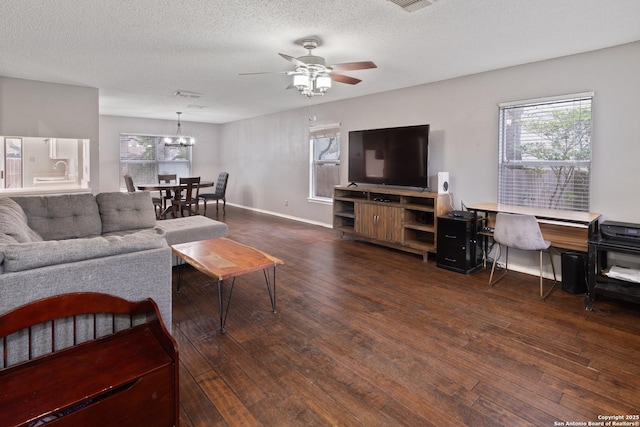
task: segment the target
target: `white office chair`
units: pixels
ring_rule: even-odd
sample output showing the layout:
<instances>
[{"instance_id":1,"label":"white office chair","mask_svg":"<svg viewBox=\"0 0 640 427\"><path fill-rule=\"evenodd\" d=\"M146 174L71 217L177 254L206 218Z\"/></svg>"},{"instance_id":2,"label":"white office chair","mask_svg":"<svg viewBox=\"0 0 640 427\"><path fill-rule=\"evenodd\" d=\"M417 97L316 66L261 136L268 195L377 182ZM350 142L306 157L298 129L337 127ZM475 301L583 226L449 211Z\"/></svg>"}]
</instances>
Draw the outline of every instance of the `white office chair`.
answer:
<instances>
[{"instance_id":1,"label":"white office chair","mask_svg":"<svg viewBox=\"0 0 640 427\"><path fill-rule=\"evenodd\" d=\"M502 213L497 213L495 222L493 238L497 245L489 281L489 286L491 287L505 276L508 269L508 253L509 247L525 250L536 250L539 252L540 264L540 296L543 302L555 288L557 284L556 274L550 249L551 243L543 239L536 217L532 215L526 215ZM551 263L554 279L554 284L545 294L543 290L543 277L542 272L543 252L547 252ZM505 269L503 275L493 282L493 277L495 268L497 261L500 256L500 251L502 246L506 247Z\"/></svg>"}]
</instances>

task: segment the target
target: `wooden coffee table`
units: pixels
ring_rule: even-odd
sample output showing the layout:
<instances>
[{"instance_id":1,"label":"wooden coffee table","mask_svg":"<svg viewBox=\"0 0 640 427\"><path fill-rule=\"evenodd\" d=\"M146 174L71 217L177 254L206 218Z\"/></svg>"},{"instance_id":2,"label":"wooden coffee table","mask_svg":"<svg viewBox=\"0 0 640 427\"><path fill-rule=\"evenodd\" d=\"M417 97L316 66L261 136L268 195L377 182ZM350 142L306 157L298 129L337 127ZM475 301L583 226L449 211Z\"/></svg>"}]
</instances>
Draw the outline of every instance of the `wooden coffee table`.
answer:
<instances>
[{"instance_id":1,"label":"wooden coffee table","mask_svg":"<svg viewBox=\"0 0 640 427\"><path fill-rule=\"evenodd\" d=\"M252 247L238 243L227 238L217 238L173 245L171 247L174 254L201 272L217 280L218 284L219 307L220 313L220 332L225 332L225 325L232 293L236 277L248 273L262 270L264 275L272 307L272 312L276 313L276 266L284 263L283 261ZM233 279L227 300L225 310L223 300L223 281L227 279ZM177 291L180 291L181 271L183 266L178 266L178 276ZM268 269L273 267L272 284L268 273Z\"/></svg>"}]
</instances>

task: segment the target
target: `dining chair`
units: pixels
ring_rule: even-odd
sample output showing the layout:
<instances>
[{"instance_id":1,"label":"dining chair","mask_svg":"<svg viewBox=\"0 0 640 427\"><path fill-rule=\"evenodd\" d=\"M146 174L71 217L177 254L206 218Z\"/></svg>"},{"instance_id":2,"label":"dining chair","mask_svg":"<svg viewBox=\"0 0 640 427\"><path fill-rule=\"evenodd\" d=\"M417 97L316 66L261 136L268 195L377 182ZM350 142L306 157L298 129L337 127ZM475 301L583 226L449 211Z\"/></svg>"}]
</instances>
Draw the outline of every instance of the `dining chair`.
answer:
<instances>
[{"instance_id":1,"label":"dining chair","mask_svg":"<svg viewBox=\"0 0 640 427\"><path fill-rule=\"evenodd\" d=\"M156 197L152 197L152 200L156 214L156 219L161 219L161 213L163 212L162 201L161 199ZM130 175L124 175L124 180L127 188L127 192L131 193L136 192L136 188Z\"/></svg>"},{"instance_id":2,"label":"dining chair","mask_svg":"<svg viewBox=\"0 0 640 427\"><path fill-rule=\"evenodd\" d=\"M513 214L497 212L494 228L493 238L497 245L493 263L489 280L489 286L491 287L506 275L508 268L508 255L509 247L518 249L531 251L535 250L539 252L540 276L540 297L543 302L555 288L557 284L555 269L551 253L551 242L544 240L536 217L532 215ZM554 284L545 294L543 291L543 252L547 252L550 260L554 279ZM500 251L502 246L506 246L505 269L502 275L494 283L493 278L496 264L500 256Z\"/></svg>"},{"instance_id":3,"label":"dining chair","mask_svg":"<svg viewBox=\"0 0 640 427\"><path fill-rule=\"evenodd\" d=\"M199 191L200 177L186 177L179 179L179 184L183 187L180 189L181 194L171 199L173 216L175 217L178 210L181 216L185 216L184 214L185 208L188 212L188 215L198 215Z\"/></svg>"},{"instance_id":4,"label":"dining chair","mask_svg":"<svg viewBox=\"0 0 640 427\"><path fill-rule=\"evenodd\" d=\"M228 181L229 173L225 172L220 172L217 179L214 193L204 193L199 196L204 202L204 215L206 215L207 201L212 200L216 200L216 211L218 211L218 204L221 199L223 202L223 214L226 213L226 190Z\"/></svg>"},{"instance_id":5,"label":"dining chair","mask_svg":"<svg viewBox=\"0 0 640 427\"><path fill-rule=\"evenodd\" d=\"M169 183L177 181L177 174L158 174L158 183L162 184L163 183L169 184ZM160 191L160 195L162 200L163 205L163 209L165 209L168 201L170 201L174 196L173 191L168 189L163 191Z\"/></svg>"}]
</instances>

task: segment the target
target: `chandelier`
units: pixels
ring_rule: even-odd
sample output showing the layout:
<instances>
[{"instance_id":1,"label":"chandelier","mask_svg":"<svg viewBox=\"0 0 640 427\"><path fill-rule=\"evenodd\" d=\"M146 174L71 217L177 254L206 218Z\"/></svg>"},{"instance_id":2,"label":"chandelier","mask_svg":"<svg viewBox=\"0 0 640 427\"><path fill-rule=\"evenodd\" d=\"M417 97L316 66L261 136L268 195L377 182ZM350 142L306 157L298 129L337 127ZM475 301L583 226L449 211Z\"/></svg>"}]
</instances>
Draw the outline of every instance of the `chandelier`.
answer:
<instances>
[{"instance_id":1,"label":"chandelier","mask_svg":"<svg viewBox=\"0 0 640 427\"><path fill-rule=\"evenodd\" d=\"M331 78L323 66L317 67L313 64L310 64L305 67L297 67L295 74L293 74L293 81L292 85L299 91L299 93L307 97L323 96L330 87L331 89Z\"/></svg>"},{"instance_id":2,"label":"chandelier","mask_svg":"<svg viewBox=\"0 0 640 427\"><path fill-rule=\"evenodd\" d=\"M181 112L177 112L178 118L176 135L173 137L164 137L164 142L165 146L177 146L181 147L188 146L193 146L195 143L195 139L191 137L186 137L182 135L180 119Z\"/></svg>"}]
</instances>

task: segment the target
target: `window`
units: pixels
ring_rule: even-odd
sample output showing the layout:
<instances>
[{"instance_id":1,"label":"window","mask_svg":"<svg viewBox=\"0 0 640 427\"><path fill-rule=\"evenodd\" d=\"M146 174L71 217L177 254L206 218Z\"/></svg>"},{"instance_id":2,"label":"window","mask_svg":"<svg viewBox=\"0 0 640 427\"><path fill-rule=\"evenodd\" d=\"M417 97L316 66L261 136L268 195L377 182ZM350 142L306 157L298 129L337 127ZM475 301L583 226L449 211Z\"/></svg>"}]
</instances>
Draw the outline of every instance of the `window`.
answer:
<instances>
[{"instance_id":1,"label":"window","mask_svg":"<svg viewBox=\"0 0 640 427\"><path fill-rule=\"evenodd\" d=\"M123 178L126 174L130 175L135 183L147 184L156 183L158 174L175 174L179 177L188 177L191 173L191 146L165 146L162 135L148 135L120 134L120 188L126 188Z\"/></svg>"},{"instance_id":2,"label":"window","mask_svg":"<svg viewBox=\"0 0 640 427\"><path fill-rule=\"evenodd\" d=\"M578 211L588 211L590 194L591 140L591 108L593 93L584 94L527 102L526 101L499 105L499 157L498 202L503 204Z\"/></svg>"},{"instance_id":3,"label":"window","mask_svg":"<svg viewBox=\"0 0 640 427\"><path fill-rule=\"evenodd\" d=\"M4 188L23 188L23 142L22 138L14 138L8 137L4 139L4 169L5 173L3 178L4 182Z\"/></svg>"},{"instance_id":4,"label":"window","mask_svg":"<svg viewBox=\"0 0 640 427\"><path fill-rule=\"evenodd\" d=\"M310 171L310 199L314 200L331 201L333 196L333 188L340 183L340 177L339 173L340 165L340 146L339 129L338 125L332 125L330 126L310 128L310 150L311 154Z\"/></svg>"}]
</instances>

